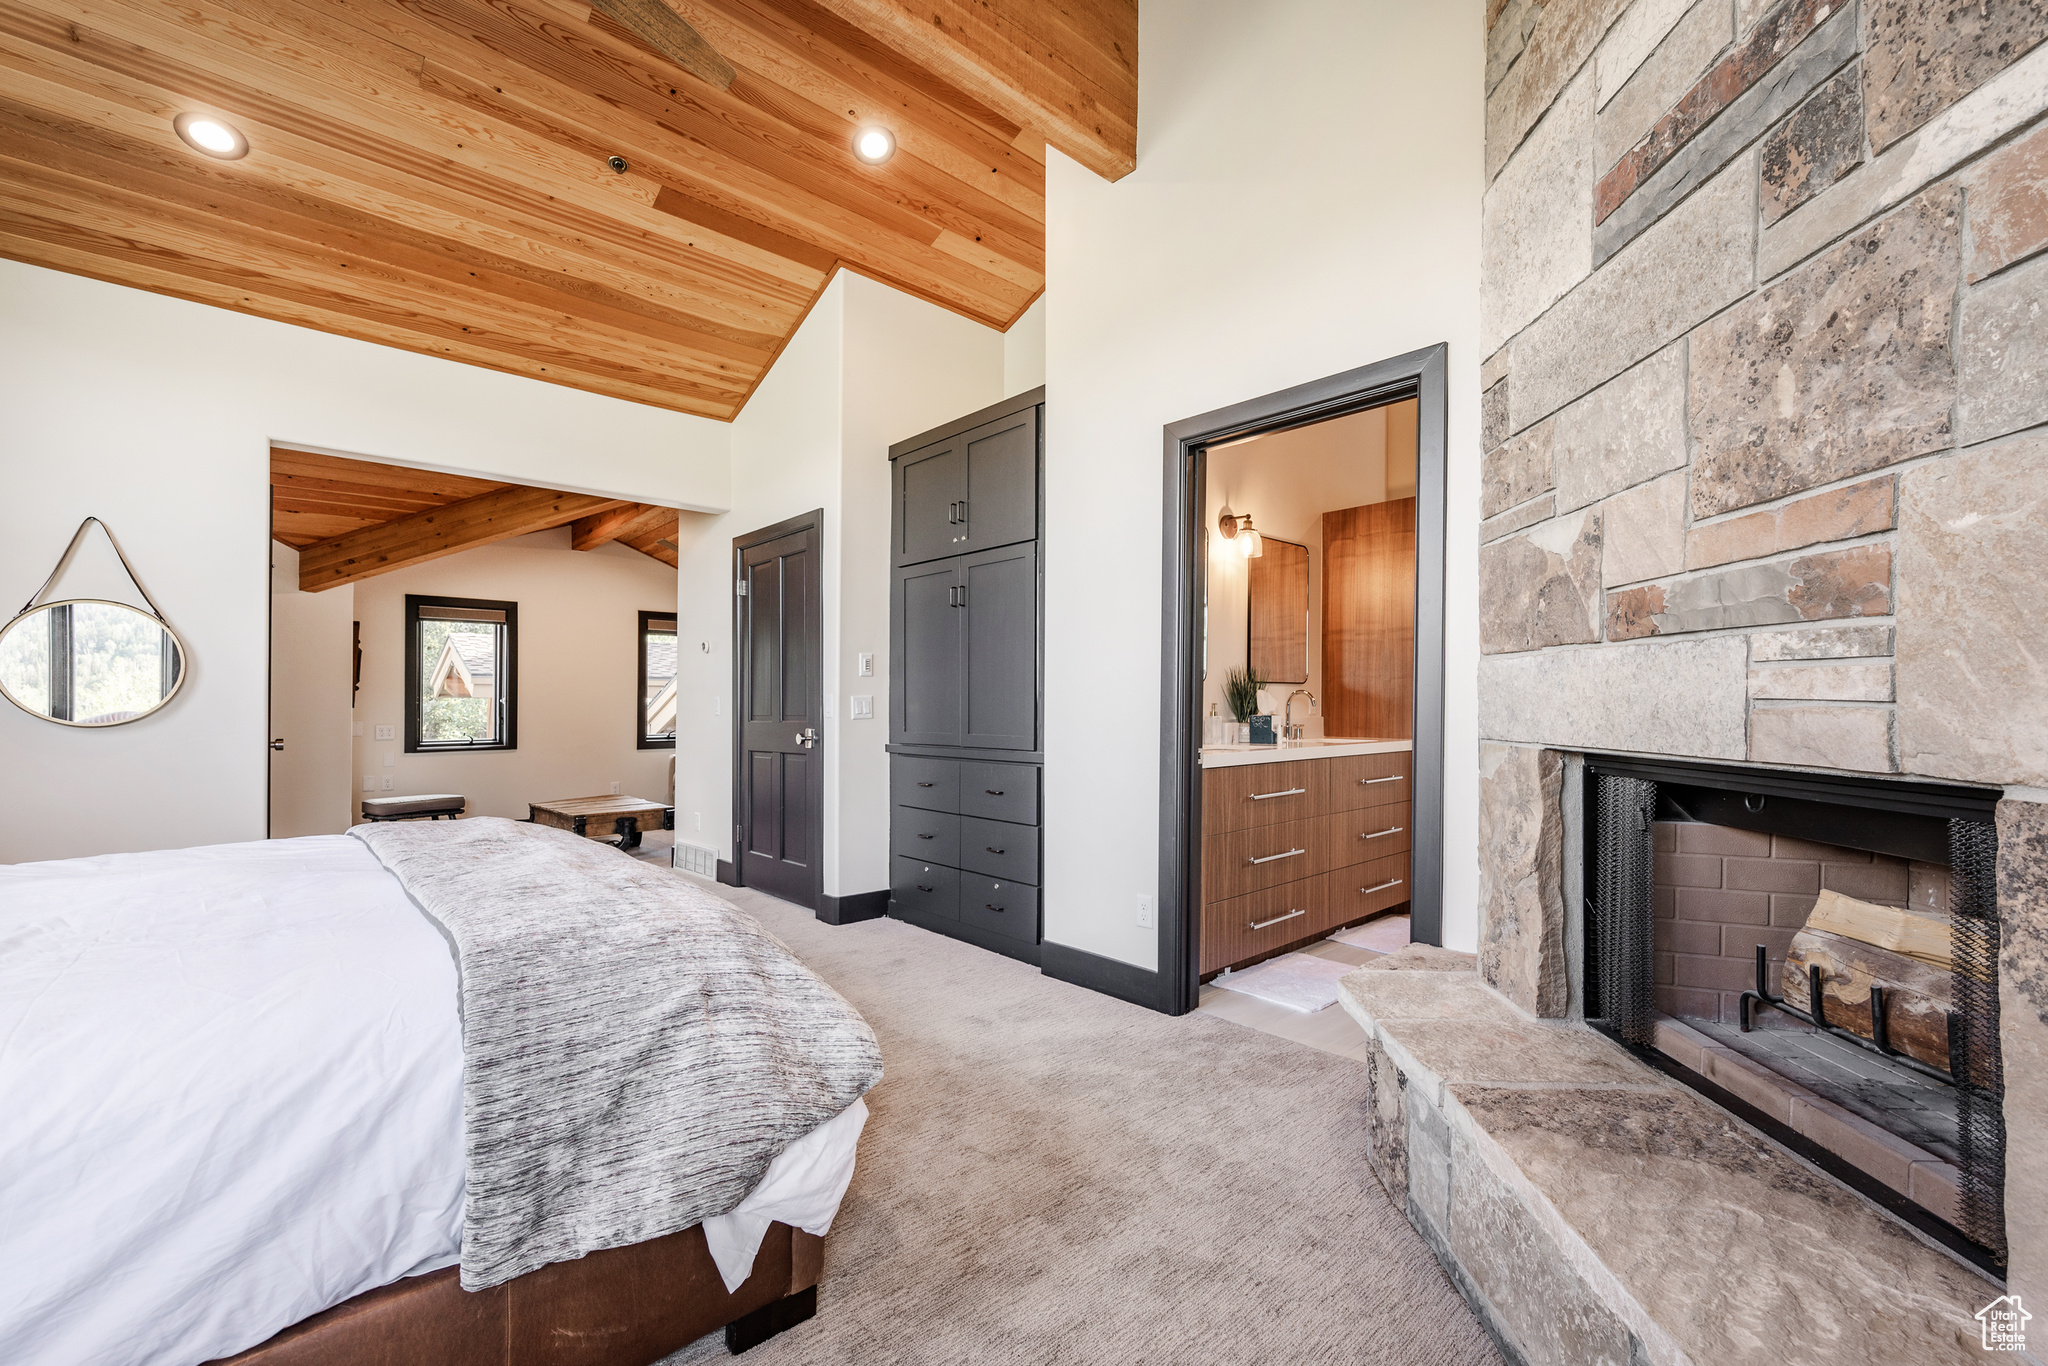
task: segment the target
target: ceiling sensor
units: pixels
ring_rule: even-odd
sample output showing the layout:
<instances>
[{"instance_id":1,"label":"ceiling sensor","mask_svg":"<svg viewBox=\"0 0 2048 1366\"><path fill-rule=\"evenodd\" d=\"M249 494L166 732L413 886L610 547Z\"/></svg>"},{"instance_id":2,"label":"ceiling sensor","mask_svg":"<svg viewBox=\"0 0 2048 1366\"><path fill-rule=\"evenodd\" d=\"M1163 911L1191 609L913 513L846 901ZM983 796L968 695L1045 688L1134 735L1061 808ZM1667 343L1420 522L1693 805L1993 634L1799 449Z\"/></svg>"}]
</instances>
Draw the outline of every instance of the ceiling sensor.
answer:
<instances>
[{"instance_id":1,"label":"ceiling sensor","mask_svg":"<svg viewBox=\"0 0 2048 1366\"><path fill-rule=\"evenodd\" d=\"M679 547L675 541L663 538L657 541L657 544L672 551L679 551Z\"/></svg>"},{"instance_id":2,"label":"ceiling sensor","mask_svg":"<svg viewBox=\"0 0 2048 1366\"><path fill-rule=\"evenodd\" d=\"M183 112L174 118L173 125L177 134L187 145L211 157L224 160L238 159L246 155L249 149L246 138L231 125L213 116Z\"/></svg>"},{"instance_id":3,"label":"ceiling sensor","mask_svg":"<svg viewBox=\"0 0 2048 1366\"><path fill-rule=\"evenodd\" d=\"M606 157L606 164L615 173L624 174L629 168L629 162L621 155L614 154Z\"/></svg>"},{"instance_id":4,"label":"ceiling sensor","mask_svg":"<svg viewBox=\"0 0 2048 1366\"><path fill-rule=\"evenodd\" d=\"M896 141L892 132L882 127L868 127L857 132L853 144L854 153L859 160L870 165L879 165L889 160L896 148Z\"/></svg>"}]
</instances>

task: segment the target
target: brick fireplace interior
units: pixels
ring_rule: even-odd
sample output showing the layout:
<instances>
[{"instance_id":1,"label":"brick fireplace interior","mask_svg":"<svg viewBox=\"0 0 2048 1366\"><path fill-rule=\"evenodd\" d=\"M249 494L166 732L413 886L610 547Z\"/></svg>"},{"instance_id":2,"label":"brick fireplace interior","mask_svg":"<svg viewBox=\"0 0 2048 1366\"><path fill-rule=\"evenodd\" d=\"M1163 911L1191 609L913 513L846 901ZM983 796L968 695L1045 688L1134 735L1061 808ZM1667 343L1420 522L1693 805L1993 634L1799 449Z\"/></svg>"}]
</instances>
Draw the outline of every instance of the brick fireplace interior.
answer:
<instances>
[{"instance_id":1,"label":"brick fireplace interior","mask_svg":"<svg viewBox=\"0 0 2048 1366\"><path fill-rule=\"evenodd\" d=\"M1781 772L1607 764L1595 759L1588 778L1587 1013L1620 1038L1659 1055L1667 1069L1989 1270L2003 1260L2004 1141L1998 1061L1995 954L1973 951L1977 922L1955 918L1956 899L1982 878L1978 906L1994 904L1988 864L1970 864L1971 837L1991 848L1994 794L1964 789L1859 787Z\"/></svg>"}]
</instances>

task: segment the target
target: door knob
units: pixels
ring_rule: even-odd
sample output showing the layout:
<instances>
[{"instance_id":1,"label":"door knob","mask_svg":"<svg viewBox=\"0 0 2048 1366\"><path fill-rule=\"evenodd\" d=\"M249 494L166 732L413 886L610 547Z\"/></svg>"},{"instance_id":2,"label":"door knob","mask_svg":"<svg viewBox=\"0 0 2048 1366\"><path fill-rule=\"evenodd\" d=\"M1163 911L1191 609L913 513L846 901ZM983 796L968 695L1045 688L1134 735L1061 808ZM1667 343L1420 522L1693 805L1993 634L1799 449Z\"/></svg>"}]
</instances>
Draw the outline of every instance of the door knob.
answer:
<instances>
[{"instance_id":1,"label":"door knob","mask_svg":"<svg viewBox=\"0 0 2048 1366\"><path fill-rule=\"evenodd\" d=\"M813 727L807 727L795 737L796 742L807 749L815 745L819 737Z\"/></svg>"},{"instance_id":2,"label":"door knob","mask_svg":"<svg viewBox=\"0 0 2048 1366\"><path fill-rule=\"evenodd\" d=\"M274 751L283 752L285 745L283 738L275 738L269 742L269 748Z\"/></svg>"}]
</instances>

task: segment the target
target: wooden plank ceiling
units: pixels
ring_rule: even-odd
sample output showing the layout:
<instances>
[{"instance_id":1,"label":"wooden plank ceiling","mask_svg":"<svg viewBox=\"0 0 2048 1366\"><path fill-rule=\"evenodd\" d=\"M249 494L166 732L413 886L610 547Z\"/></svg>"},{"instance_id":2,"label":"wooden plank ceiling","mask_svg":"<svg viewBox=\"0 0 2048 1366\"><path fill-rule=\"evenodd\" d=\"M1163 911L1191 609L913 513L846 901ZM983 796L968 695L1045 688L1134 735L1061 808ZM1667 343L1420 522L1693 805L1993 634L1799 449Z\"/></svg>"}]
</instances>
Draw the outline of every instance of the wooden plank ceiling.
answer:
<instances>
[{"instance_id":1,"label":"wooden plank ceiling","mask_svg":"<svg viewBox=\"0 0 2048 1366\"><path fill-rule=\"evenodd\" d=\"M273 447L271 457L272 537L300 550L300 587L309 592L346 584L534 531L572 525L572 549L589 551L614 540L673 568L679 566L677 509Z\"/></svg>"},{"instance_id":2,"label":"wooden plank ceiling","mask_svg":"<svg viewBox=\"0 0 2048 1366\"><path fill-rule=\"evenodd\" d=\"M840 264L999 329L1011 324L1043 288L1045 139L1108 176L1135 162L1137 0L611 0L307 0L0 0L0 255L311 327L718 419L732 418ZM171 129L181 112L218 116L247 136L247 157L219 162L189 149ZM856 131L877 124L893 131L899 149L884 165L864 165L850 151ZM695 30L700 49L641 38Z\"/></svg>"}]
</instances>

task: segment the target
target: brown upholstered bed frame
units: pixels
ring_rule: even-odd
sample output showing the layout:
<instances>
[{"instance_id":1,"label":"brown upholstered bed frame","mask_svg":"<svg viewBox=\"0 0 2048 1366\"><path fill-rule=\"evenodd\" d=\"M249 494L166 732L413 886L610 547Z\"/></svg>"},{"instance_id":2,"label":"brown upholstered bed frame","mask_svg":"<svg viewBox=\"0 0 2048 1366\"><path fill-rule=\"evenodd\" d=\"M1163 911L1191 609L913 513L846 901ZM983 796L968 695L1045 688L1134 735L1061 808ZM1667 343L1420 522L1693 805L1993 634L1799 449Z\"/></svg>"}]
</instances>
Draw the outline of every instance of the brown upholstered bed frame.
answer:
<instances>
[{"instance_id":1,"label":"brown upholstered bed frame","mask_svg":"<svg viewBox=\"0 0 2048 1366\"><path fill-rule=\"evenodd\" d=\"M488 1291L464 1292L455 1266L369 1291L290 1327L264 1343L211 1366L588 1366L644 1366L723 1326L729 1348L739 1352L812 1315L822 1266L822 1239L776 1222L764 1237L751 1276L735 1295L727 1293L699 1228L541 1268Z\"/></svg>"}]
</instances>

